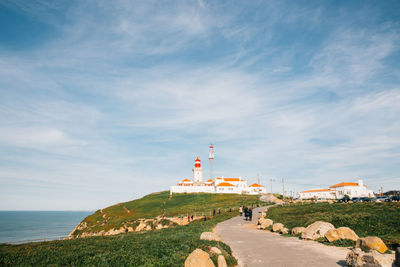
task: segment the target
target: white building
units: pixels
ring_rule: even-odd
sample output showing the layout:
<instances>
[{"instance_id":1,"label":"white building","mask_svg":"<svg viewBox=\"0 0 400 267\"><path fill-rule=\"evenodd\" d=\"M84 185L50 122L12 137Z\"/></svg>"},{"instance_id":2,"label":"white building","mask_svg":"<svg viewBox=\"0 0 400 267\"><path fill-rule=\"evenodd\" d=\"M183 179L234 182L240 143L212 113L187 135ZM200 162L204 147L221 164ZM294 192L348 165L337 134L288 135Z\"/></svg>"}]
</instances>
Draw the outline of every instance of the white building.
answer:
<instances>
[{"instance_id":1,"label":"white building","mask_svg":"<svg viewBox=\"0 0 400 267\"><path fill-rule=\"evenodd\" d=\"M257 194L266 193L265 188L261 185L255 183L250 186L247 185L247 181L240 177L238 178L229 178L219 177L214 180L210 179L203 183L203 170L201 167L201 162L199 158L196 158L195 162L195 166L192 171L193 171L193 181L187 179L183 179L175 186L170 187L170 194L177 193L220 193L243 194Z\"/></svg>"},{"instance_id":2,"label":"white building","mask_svg":"<svg viewBox=\"0 0 400 267\"><path fill-rule=\"evenodd\" d=\"M330 186L328 189L314 189L300 192L300 199L324 198L327 199L338 199L342 198L347 194L350 198L357 197L373 197L374 195L373 191L366 188L366 185L364 185L362 180L358 180L358 183L348 182L344 182Z\"/></svg>"}]
</instances>

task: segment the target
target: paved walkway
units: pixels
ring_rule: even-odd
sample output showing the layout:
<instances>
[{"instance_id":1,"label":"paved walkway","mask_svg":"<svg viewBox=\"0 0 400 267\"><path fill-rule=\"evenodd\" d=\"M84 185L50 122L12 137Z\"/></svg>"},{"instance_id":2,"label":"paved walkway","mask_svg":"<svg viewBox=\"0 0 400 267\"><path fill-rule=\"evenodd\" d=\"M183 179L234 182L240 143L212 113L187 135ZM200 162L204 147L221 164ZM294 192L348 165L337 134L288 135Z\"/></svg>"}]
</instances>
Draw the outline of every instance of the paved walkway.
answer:
<instances>
[{"instance_id":1,"label":"paved walkway","mask_svg":"<svg viewBox=\"0 0 400 267\"><path fill-rule=\"evenodd\" d=\"M253 222L246 222L243 217L239 216L218 224L214 230L221 238L223 242L229 245L239 262L239 266L254 267L269 266L274 267L289 266L301 267L305 266L309 267L314 266L328 267L332 266L345 266L345 260L348 250L345 248L327 246L313 241L304 241L294 237L283 237L278 234L267 231L257 230L256 225L257 221L261 213L265 208L258 208L253 210Z\"/></svg>"}]
</instances>

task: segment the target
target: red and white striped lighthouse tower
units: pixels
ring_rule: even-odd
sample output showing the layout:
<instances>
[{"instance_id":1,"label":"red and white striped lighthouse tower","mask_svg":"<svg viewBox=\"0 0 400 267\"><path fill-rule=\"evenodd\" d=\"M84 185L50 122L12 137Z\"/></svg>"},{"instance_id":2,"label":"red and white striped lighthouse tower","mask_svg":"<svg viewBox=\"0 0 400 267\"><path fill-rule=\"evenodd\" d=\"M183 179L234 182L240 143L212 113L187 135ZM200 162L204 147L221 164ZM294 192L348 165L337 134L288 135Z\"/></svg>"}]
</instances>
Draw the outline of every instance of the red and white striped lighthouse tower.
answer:
<instances>
[{"instance_id":1,"label":"red and white striped lighthouse tower","mask_svg":"<svg viewBox=\"0 0 400 267\"><path fill-rule=\"evenodd\" d=\"M193 170L193 182L199 184L201 184L203 181L203 169L201 167L201 160L197 157L195 161L195 166Z\"/></svg>"}]
</instances>

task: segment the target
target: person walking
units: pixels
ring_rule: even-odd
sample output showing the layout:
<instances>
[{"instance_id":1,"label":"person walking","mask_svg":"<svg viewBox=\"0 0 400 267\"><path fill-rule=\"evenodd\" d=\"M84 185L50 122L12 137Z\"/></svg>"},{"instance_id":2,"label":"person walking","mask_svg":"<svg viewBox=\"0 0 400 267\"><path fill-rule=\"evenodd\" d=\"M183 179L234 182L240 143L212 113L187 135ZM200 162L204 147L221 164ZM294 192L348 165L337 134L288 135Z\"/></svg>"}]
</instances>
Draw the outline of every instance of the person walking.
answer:
<instances>
[{"instance_id":1,"label":"person walking","mask_svg":"<svg viewBox=\"0 0 400 267\"><path fill-rule=\"evenodd\" d=\"M243 207L241 206L240 205L239 210L240 216L244 215L243 214Z\"/></svg>"},{"instance_id":2,"label":"person walking","mask_svg":"<svg viewBox=\"0 0 400 267\"><path fill-rule=\"evenodd\" d=\"M246 207L244 207L244 212L245 220L249 219L248 218L248 208Z\"/></svg>"},{"instance_id":3,"label":"person walking","mask_svg":"<svg viewBox=\"0 0 400 267\"><path fill-rule=\"evenodd\" d=\"M190 222L190 215L188 215L187 220L188 218L188 222Z\"/></svg>"},{"instance_id":4,"label":"person walking","mask_svg":"<svg viewBox=\"0 0 400 267\"><path fill-rule=\"evenodd\" d=\"M195 216L191 215L191 221L193 221L194 217Z\"/></svg>"},{"instance_id":5,"label":"person walking","mask_svg":"<svg viewBox=\"0 0 400 267\"><path fill-rule=\"evenodd\" d=\"M252 221L252 209L249 209L249 220Z\"/></svg>"},{"instance_id":6,"label":"person walking","mask_svg":"<svg viewBox=\"0 0 400 267\"><path fill-rule=\"evenodd\" d=\"M213 216L215 216L216 212L214 208L213 212Z\"/></svg>"},{"instance_id":7,"label":"person walking","mask_svg":"<svg viewBox=\"0 0 400 267\"><path fill-rule=\"evenodd\" d=\"M218 210L218 214L221 214L221 211L219 207Z\"/></svg>"}]
</instances>

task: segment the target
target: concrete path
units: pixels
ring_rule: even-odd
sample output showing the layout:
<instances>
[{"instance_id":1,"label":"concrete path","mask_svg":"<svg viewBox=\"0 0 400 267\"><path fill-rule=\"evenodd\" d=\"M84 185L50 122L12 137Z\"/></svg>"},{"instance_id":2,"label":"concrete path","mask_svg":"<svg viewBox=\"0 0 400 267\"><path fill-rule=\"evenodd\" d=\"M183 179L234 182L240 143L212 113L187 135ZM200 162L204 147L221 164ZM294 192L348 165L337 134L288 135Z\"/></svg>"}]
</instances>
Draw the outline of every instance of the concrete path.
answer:
<instances>
[{"instance_id":1,"label":"concrete path","mask_svg":"<svg viewBox=\"0 0 400 267\"><path fill-rule=\"evenodd\" d=\"M294 237L283 237L278 234L263 230L257 229L256 224L261 213L266 207L253 209L253 222L244 221L244 217L239 216L218 224L214 230L221 238L223 242L230 246L234 255L238 260L239 266L254 267L269 266L274 267L289 266L304 267L319 266L323 267L338 266L345 266L345 258L348 252L346 248L333 247L324 245L317 242L300 240Z\"/></svg>"}]
</instances>

